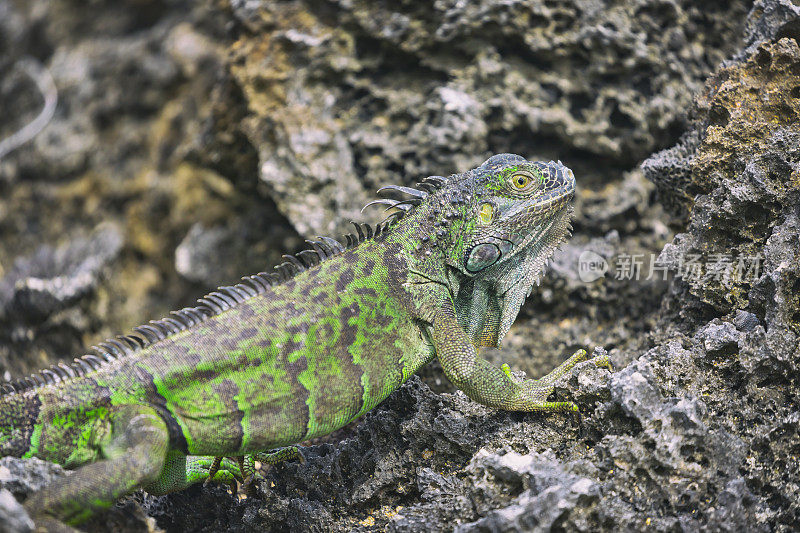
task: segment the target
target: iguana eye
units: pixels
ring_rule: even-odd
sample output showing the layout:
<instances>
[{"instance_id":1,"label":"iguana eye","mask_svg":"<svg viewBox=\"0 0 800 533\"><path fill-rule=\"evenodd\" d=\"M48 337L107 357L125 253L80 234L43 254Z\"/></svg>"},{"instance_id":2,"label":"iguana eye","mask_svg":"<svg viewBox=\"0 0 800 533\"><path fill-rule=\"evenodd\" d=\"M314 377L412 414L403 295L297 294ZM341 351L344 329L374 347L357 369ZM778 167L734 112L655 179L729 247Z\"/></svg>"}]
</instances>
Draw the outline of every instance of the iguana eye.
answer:
<instances>
[{"instance_id":1,"label":"iguana eye","mask_svg":"<svg viewBox=\"0 0 800 533\"><path fill-rule=\"evenodd\" d=\"M511 184L514 189L518 191L526 191L530 189L535 182L534 176L529 173L524 171L520 171L513 174L510 179Z\"/></svg>"},{"instance_id":2,"label":"iguana eye","mask_svg":"<svg viewBox=\"0 0 800 533\"><path fill-rule=\"evenodd\" d=\"M485 203L481 205L479 212L479 217L482 224L487 225L491 223L494 215L494 206L489 203Z\"/></svg>"}]
</instances>

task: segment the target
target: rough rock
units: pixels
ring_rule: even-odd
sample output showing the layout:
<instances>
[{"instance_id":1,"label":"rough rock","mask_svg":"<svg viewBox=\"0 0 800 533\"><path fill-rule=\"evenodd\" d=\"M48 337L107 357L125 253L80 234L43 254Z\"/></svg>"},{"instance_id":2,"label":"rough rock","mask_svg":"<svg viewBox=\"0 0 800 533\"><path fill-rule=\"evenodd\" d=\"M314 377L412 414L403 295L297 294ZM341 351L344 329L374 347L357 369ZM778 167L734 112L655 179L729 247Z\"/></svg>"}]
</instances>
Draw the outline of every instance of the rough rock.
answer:
<instances>
[{"instance_id":1,"label":"rough rock","mask_svg":"<svg viewBox=\"0 0 800 533\"><path fill-rule=\"evenodd\" d=\"M571 162L577 174L607 180L612 172L626 169L683 130L685 109L709 72L733 50L744 20L745 2L702 6L676 0L656 4L628 0L608 9L576 2L444 2L383 5L370 2L331 2L324 10L309 9L304 1L234 3L234 14L248 29L234 47L233 71L251 111L245 123L251 143L259 151L261 178L268 186L280 209L302 234L343 228L342 217L353 216L368 197L366 190L401 179L465 170L496 152L518 152Z\"/></svg>"},{"instance_id":2,"label":"rough rock","mask_svg":"<svg viewBox=\"0 0 800 533\"><path fill-rule=\"evenodd\" d=\"M511 451L501 456L480 449L473 457L467 470L475 487L482 492L496 493L497 486L522 487L523 491L506 506L495 508L497 504L489 505L484 500L479 503L486 508L486 516L476 521L461 525L454 530L460 532L523 531L550 531L555 527L563 527L565 518L577 508L593 507L599 501L600 487L594 480L571 472L570 467L561 463L550 453L529 453L524 455Z\"/></svg>"},{"instance_id":3,"label":"rough rock","mask_svg":"<svg viewBox=\"0 0 800 533\"><path fill-rule=\"evenodd\" d=\"M92 296L112 263L120 254L123 239L120 231L113 223L100 226L86 237L79 237L57 248L43 244L29 257L19 258L0 280L0 364L16 373L31 370L41 361L25 361L13 356L16 352L24 352L45 347L63 349L72 345L72 349L80 349L78 331L86 327L90 318L79 306Z\"/></svg>"},{"instance_id":4,"label":"rough rock","mask_svg":"<svg viewBox=\"0 0 800 533\"><path fill-rule=\"evenodd\" d=\"M792 235L796 222L791 209L796 205L797 185L800 175L800 101L792 95L796 89L800 72L800 47L795 39L783 38L776 42L761 45L744 63L724 68L709 81L708 90L698 103L698 112L702 115L701 135L696 135L699 141L691 155L689 182L677 184L669 171L665 181L656 173L652 178L660 188L669 188L688 199L693 193L691 216L687 232L680 234L662 253L662 260L676 270L698 298L722 312L748 307L750 296L746 290L751 283L759 287L768 282L761 275L789 257L771 258L772 254L791 255L796 248ZM704 267L694 273L688 266L690 258ZM661 152L654 159L665 162L670 159Z\"/></svg>"},{"instance_id":5,"label":"rough rock","mask_svg":"<svg viewBox=\"0 0 800 533\"><path fill-rule=\"evenodd\" d=\"M7 490L16 495L26 495L31 492L37 491L54 480L67 475L66 471L60 466L35 458L24 461L13 457L0 458L0 489Z\"/></svg>"},{"instance_id":6,"label":"rough rock","mask_svg":"<svg viewBox=\"0 0 800 533\"><path fill-rule=\"evenodd\" d=\"M53 313L70 306L95 288L103 269L119 254L122 242L122 235L114 225L99 228L88 238L74 240L67 245L55 249L44 244L31 257L18 260L0 281L0 318L8 319L12 312L18 320L21 316L30 321L43 320Z\"/></svg>"},{"instance_id":7,"label":"rough rock","mask_svg":"<svg viewBox=\"0 0 800 533\"><path fill-rule=\"evenodd\" d=\"M11 492L5 489L0 489L0 532L5 533L26 533L33 531L34 523L27 514L21 504L16 500Z\"/></svg>"}]
</instances>

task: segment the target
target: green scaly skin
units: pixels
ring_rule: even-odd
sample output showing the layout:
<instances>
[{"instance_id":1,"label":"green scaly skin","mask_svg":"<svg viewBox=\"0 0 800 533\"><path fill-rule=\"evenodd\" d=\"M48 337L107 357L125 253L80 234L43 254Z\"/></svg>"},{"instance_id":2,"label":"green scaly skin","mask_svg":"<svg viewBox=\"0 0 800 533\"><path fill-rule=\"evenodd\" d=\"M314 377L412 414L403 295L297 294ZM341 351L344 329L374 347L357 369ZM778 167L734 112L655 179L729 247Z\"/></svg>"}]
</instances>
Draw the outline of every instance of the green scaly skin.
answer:
<instances>
[{"instance_id":1,"label":"green scaly skin","mask_svg":"<svg viewBox=\"0 0 800 533\"><path fill-rule=\"evenodd\" d=\"M381 200L398 211L375 235L358 237L347 249L331 240L315 243L318 253L292 258L277 281L264 274L236 294L203 300L204 305L147 328L136 328L140 338L106 346L104 358L87 356L70 365L42 372L25 386L7 386L0 400L0 455L39 457L77 470L72 475L32 496L25 504L38 522L77 524L139 487L158 495L209 480L228 483L253 475L255 459L270 463L300 455L296 448L268 452L335 431L373 408L435 356L450 380L473 400L498 409L524 411L576 411L571 402L547 402L554 381L587 356L582 350L540 381L514 378L506 365L498 369L477 355L481 346L498 346L553 251L568 235L574 184L573 173L559 162L529 162L518 156L502 153L467 173L424 179L418 189L386 187L411 197L403 202Z\"/></svg>"}]
</instances>

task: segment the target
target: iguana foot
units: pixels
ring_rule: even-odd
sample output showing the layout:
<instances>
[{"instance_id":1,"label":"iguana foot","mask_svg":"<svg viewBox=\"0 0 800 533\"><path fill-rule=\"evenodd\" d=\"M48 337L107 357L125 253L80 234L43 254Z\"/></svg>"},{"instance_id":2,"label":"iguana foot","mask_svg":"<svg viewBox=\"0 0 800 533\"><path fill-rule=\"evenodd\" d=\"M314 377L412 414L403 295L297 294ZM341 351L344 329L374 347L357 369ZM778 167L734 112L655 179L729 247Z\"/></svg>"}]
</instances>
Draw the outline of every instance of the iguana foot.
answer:
<instances>
[{"instance_id":1,"label":"iguana foot","mask_svg":"<svg viewBox=\"0 0 800 533\"><path fill-rule=\"evenodd\" d=\"M233 491L236 492L236 480L241 483L245 493L250 493L252 486L258 475L256 465L256 461L264 464L273 465L284 461L297 459L300 463L304 463L305 459L299 448L295 446L291 446L268 452L260 452L243 456L223 458L224 457L204 458L209 460L208 477L205 481L204 485L214 482L228 482L227 474L233 475L230 479L233 484ZM219 467L224 464L228 465L222 472Z\"/></svg>"},{"instance_id":2,"label":"iguana foot","mask_svg":"<svg viewBox=\"0 0 800 533\"><path fill-rule=\"evenodd\" d=\"M545 376L537 380L520 379L513 376L508 365L503 365L500 370L519 386L518 391L507 399L503 407L510 410L531 411L566 412L578 412L578 406L573 402L566 401L556 402L546 401L547 397L553 392L557 381L572 370L578 364L588 360L592 362L598 367L613 371L608 355L604 351L589 360L586 350L580 349L574 353L571 357Z\"/></svg>"},{"instance_id":3,"label":"iguana foot","mask_svg":"<svg viewBox=\"0 0 800 533\"><path fill-rule=\"evenodd\" d=\"M207 468L206 478L203 483L205 487L211 483L218 483L227 485L235 495L238 489L237 482L243 482L243 475L240 467L233 459L219 457L198 457L197 466L203 468Z\"/></svg>"},{"instance_id":4,"label":"iguana foot","mask_svg":"<svg viewBox=\"0 0 800 533\"><path fill-rule=\"evenodd\" d=\"M204 485L208 485L211 479L216 475L220 468L223 458L224 457L218 456L213 458L213 460L209 467L208 474L208 478L205 480Z\"/></svg>"},{"instance_id":5,"label":"iguana foot","mask_svg":"<svg viewBox=\"0 0 800 533\"><path fill-rule=\"evenodd\" d=\"M578 364L588 359L588 355L585 349L579 349L568 359L549 373L537 381L543 384L552 384L573 369Z\"/></svg>"},{"instance_id":6,"label":"iguana foot","mask_svg":"<svg viewBox=\"0 0 800 533\"><path fill-rule=\"evenodd\" d=\"M606 368L610 372L614 371L608 355L603 349L601 353L588 360L592 362L598 367L601 368Z\"/></svg>"},{"instance_id":7,"label":"iguana foot","mask_svg":"<svg viewBox=\"0 0 800 533\"><path fill-rule=\"evenodd\" d=\"M272 465L291 460L297 460L301 463L305 463L305 459L299 447L291 446L268 452L259 452L251 455L247 455L240 458L240 464L242 472L245 477L243 484L243 489L249 494L255 481L259 476L256 467L256 460L263 465Z\"/></svg>"}]
</instances>

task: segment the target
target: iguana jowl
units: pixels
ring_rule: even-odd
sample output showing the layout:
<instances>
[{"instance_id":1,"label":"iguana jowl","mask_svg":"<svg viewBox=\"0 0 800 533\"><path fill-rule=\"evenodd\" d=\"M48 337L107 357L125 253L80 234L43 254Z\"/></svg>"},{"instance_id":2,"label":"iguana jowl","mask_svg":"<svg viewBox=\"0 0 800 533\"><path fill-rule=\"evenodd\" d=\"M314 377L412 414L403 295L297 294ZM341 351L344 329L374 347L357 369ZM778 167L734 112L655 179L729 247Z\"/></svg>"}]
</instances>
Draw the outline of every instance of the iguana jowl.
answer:
<instances>
[{"instance_id":1,"label":"iguana jowl","mask_svg":"<svg viewBox=\"0 0 800 533\"><path fill-rule=\"evenodd\" d=\"M240 474L235 462L213 460L217 457L284 458L293 452L262 453L335 431L377 405L426 363L437 357L449 379L475 401L505 410L575 411L573 403L546 401L555 380L587 356L582 350L541 380L521 380L513 377L506 365L499 369L478 356L480 346L498 346L551 253L568 236L574 174L559 162L530 162L519 156L502 153L464 174L426 178L415 188L390 186L383 189L406 195L407 200L377 200L397 211L374 229L356 224L359 233L348 237L347 247L328 237L312 243L313 249L290 258L273 274L258 274L233 287L224 287L170 317L135 329L136 334L108 341L69 365L61 364L5 387L0 398L0 454L47 459L77 469L72 475L32 496L25 505L39 519L77 523L139 487L156 494L174 491L210 477L226 482Z\"/></svg>"}]
</instances>

